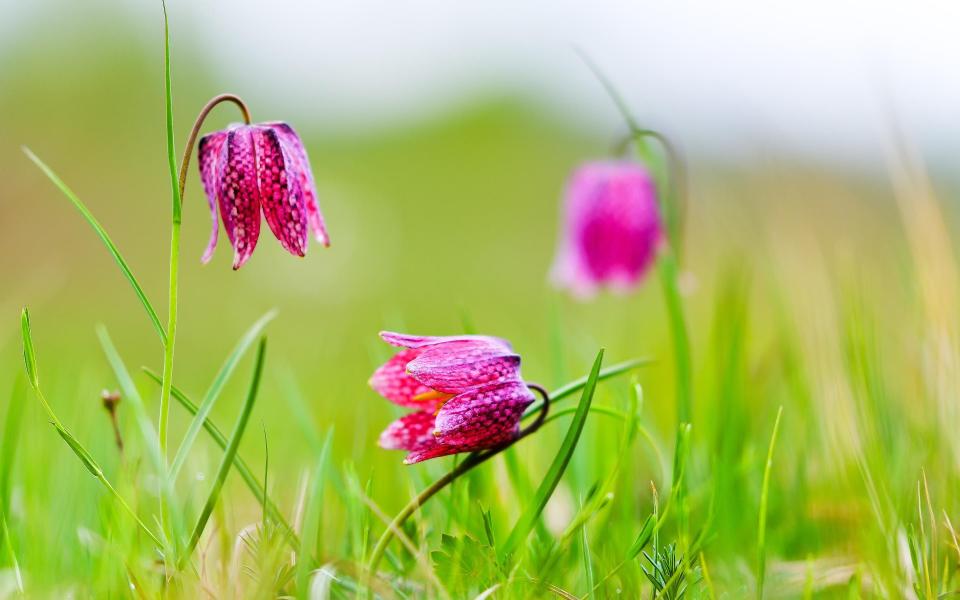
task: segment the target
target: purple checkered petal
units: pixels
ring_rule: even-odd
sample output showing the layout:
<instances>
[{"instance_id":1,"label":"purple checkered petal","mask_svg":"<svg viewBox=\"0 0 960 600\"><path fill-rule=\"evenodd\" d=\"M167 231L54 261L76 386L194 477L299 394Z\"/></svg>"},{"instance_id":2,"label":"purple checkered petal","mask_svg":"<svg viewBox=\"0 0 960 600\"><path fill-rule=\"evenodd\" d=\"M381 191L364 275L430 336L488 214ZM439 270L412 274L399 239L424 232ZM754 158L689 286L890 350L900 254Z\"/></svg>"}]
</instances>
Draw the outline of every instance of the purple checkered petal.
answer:
<instances>
[{"instance_id":1,"label":"purple checkered petal","mask_svg":"<svg viewBox=\"0 0 960 600\"><path fill-rule=\"evenodd\" d=\"M414 412L399 419L390 424L379 437L379 446L385 449L416 451L425 449L433 446L437 443L433 434L435 418L431 412Z\"/></svg>"},{"instance_id":2,"label":"purple checkered petal","mask_svg":"<svg viewBox=\"0 0 960 600\"><path fill-rule=\"evenodd\" d=\"M438 412L435 423L435 434L440 445L461 447L463 452L494 447L517 436L519 422L524 410L536 399L524 383L518 382L507 382L483 386L464 392L445 403Z\"/></svg>"},{"instance_id":3,"label":"purple checkered petal","mask_svg":"<svg viewBox=\"0 0 960 600\"><path fill-rule=\"evenodd\" d=\"M207 135L200 139L198 147L199 165L202 183L211 213L212 221L212 228L208 245L201 259L202 263L207 263L211 259L218 240L219 224L217 203L218 189L217 174L220 166L224 161L225 143L228 132L220 131Z\"/></svg>"},{"instance_id":4,"label":"purple checkered petal","mask_svg":"<svg viewBox=\"0 0 960 600\"><path fill-rule=\"evenodd\" d=\"M284 149L276 132L269 127L255 127L253 132L256 154L257 176L260 201L264 216L270 229L286 250L297 256L304 256L307 243L307 213L299 179L291 168L292 160Z\"/></svg>"},{"instance_id":5,"label":"purple checkered petal","mask_svg":"<svg viewBox=\"0 0 960 600\"><path fill-rule=\"evenodd\" d=\"M435 441L432 444L411 452L405 458L403 463L409 465L435 458L452 455L457 453L469 451L455 446L448 446L440 444Z\"/></svg>"},{"instance_id":6,"label":"purple checkered petal","mask_svg":"<svg viewBox=\"0 0 960 600\"><path fill-rule=\"evenodd\" d=\"M414 409L435 411L447 397L438 397L434 395L426 400L417 398L426 394L430 394L433 390L415 379L407 372L407 364L423 351L419 349L407 349L401 351L376 370L369 380L370 387L387 399L396 404Z\"/></svg>"},{"instance_id":7,"label":"purple checkered petal","mask_svg":"<svg viewBox=\"0 0 960 600\"><path fill-rule=\"evenodd\" d=\"M485 340L493 344L498 344L504 347L508 352L513 350L509 342L501 338L489 336L472 335L450 336L421 336L411 335L387 331L381 331L379 335L386 342L394 346L405 348L421 348L428 346L454 341L473 340Z\"/></svg>"},{"instance_id":8,"label":"purple checkered petal","mask_svg":"<svg viewBox=\"0 0 960 600\"><path fill-rule=\"evenodd\" d=\"M317 192L312 171L305 148L299 136L289 124L281 122L264 123L276 132L285 151L291 159L291 172L298 180L305 202L308 222L318 242L326 246L330 246L330 241L319 205Z\"/></svg>"},{"instance_id":9,"label":"purple checkered petal","mask_svg":"<svg viewBox=\"0 0 960 600\"><path fill-rule=\"evenodd\" d=\"M430 388L445 393L456 394L474 387L502 381L519 380L520 357L511 351L508 346L492 338L475 338L473 339L457 339L423 347L422 352L407 365L407 371L417 380Z\"/></svg>"},{"instance_id":10,"label":"purple checkered petal","mask_svg":"<svg viewBox=\"0 0 960 600\"><path fill-rule=\"evenodd\" d=\"M256 246L260 229L260 210L259 189L257 184L256 163L253 136L253 127L243 126L228 131L225 143L225 158L220 165L216 179L219 184L218 197L221 217L234 251L233 269L238 269L247 261Z\"/></svg>"}]
</instances>

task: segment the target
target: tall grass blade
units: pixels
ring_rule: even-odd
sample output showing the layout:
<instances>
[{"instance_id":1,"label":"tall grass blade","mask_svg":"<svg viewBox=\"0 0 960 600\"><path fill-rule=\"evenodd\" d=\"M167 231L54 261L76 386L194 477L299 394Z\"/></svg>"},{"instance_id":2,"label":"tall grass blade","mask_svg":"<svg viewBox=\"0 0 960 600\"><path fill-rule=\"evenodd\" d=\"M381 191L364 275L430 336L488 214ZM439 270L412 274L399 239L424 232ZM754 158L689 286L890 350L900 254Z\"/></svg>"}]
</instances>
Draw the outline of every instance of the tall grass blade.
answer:
<instances>
[{"instance_id":1,"label":"tall grass blade","mask_svg":"<svg viewBox=\"0 0 960 600\"><path fill-rule=\"evenodd\" d=\"M95 476L111 493L142 529L159 548L166 548L160 540L143 522L122 497L105 476L101 467L85 447L62 424L43 395L37 375L38 370L32 338L32 333L28 311L25 307L21 315L21 326L24 352L27 374L36 395L60 437L64 440L89 472Z\"/></svg>"},{"instance_id":2,"label":"tall grass blade","mask_svg":"<svg viewBox=\"0 0 960 600\"><path fill-rule=\"evenodd\" d=\"M147 313L148 317L164 345L167 341L167 337L157 313L150 302L141 286L115 244L102 226L72 190L40 159L28 147L22 147L23 151L27 156L70 201L94 230L108 249L124 276L130 284Z\"/></svg>"},{"instance_id":3,"label":"tall grass blade","mask_svg":"<svg viewBox=\"0 0 960 600\"><path fill-rule=\"evenodd\" d=\"M601 370L597 378L597 382L604 381L653 362L648 358L636 358L627 361L621 362ZM573 381L558 388L550 393L551 403L551 410L555 409L558 401L568 397L583 389L589 383L589 375ZM526 410L523 417L525 419L539 413L543 402L537 401Z\"/></svg>"},{"instance_id":4,"label":"tall grass blade","mask_svg":"<svg viewBox=\"0 0 960 600\"><path fill-rule=\"evenodd\" d=\"M599 377L604 352L602 348L598 353L589 376L584 385L578 409L556 456L536 493L534 500L529 504L506 540L499 550L498 555L501 563L505 563L507 558L512 555L529 534L556 488L574 452L586 421Z\"/></svg>"},{"instance_id":5,"label":"tall grass blade","mask_svg":"<svg viewBox=\"0 0 960 600\"><path fill-rule=\"evenodd\" d=\"M20 431L25 404L22 392L25 386L21 378L17 377L14 385L14 389L4 418L3 425L2 441L0 441L0 515L9 514L10 506L10 492L12 471L15 461L20 435Z\"/></svg>"},{"instance_id":6,"label":"tall grass blade","mask_svg":"<svg viewBox=\"0 0 960 600\"><path fill-rule=\"evenodd\" d=\"M323 555L320 545L321 541L323 500L330 459L330 450L332 442L332 430L327 433L313 473L301 535L296 568L296 581L297 597L302 600L309 597L309 585L310 575L314 567L314 559L321 560Z\"/></svg>"},{"instance_id":7,"label":"tall grass blade","mask_svg":"<svg viewBox=\"0 0 960 600\"><path fill-rule=\"evenodd\" d=\"M161 451L160 440L137 387L113 343L105 326L97 325L97 334L106 357L116 377L127 403L132 407L135 419L144 440L149 459L158 476L162 498L168 508L173 506L174 493L165 458ZM183 524L182 517L178 511L169 509L169 535L178 547L182 540Z\"/></svg>"},{"instance_id":8,"label":"tall grass blade","mask_svg":"<svg viewBox=\"0 0 960 600\"><path fill-rule=\"evenodd\" d=\"M247 486L259 502L263 502L265 497L271 518L280 525L292 549L298 549L299 541L295 533L284 517L279 508L265 493L265 489L263 485L246 462L238 452L234 458L234 467ZM214 442L224 451L227 446L227 438L212 420L208 416L203 422L203 427ZM181 390L173 385L172 390L172 396L190 415L195 415L198 410L197 405ZM159 386L163 382L159 374L143 366L144 373Z\"/></svg>"},{"instance_id":9,"label":"tall grass blade","mask_svg":"<svg viewBox=\"0 0 960 600\"><path fill-rule=\"evenodd\" d=\"M173 205L173 219L175 223L181 223L182 200L179 187L179 176L176 161L173 118L172 83L171 70L169 21L166 0L161 0L164 23L164 73L166 141L168 164L171 182Z\"/></svg>"},{"instance_id":10,"label":"tall grass blade","mask_svg":"<svg viewBox=\"0 0 960 600\"><path fill-rule=\"evenodd\" d=\"M163 478L167 480L167 473L166 462L160 452L160 442L151 420L138 389L111 339L105 326L98 325L96 331L103 351L113 371L127 402L132 406L137 424L145 441L149 457L154 467Z\"/></svg>"},{"instance_id":11,"label":"tall grass blade","mask_svg":"<svg viewBox=\"0 0 960 600\"><path fill-rule=\"evenodd\" d=\"M783 410L782 405L778 410L773 429L767 455L762 484L760 502L758 533L757 591L757 598L762 600L765 576L766 542L766 531L767 509L770 478L772 467L774 451Z\"/></svg>"},{"instance_id":12,"label":"tall grass blade","mask_svg":"<svg viewBox=\"0 0 960 600\"><path fill-rule=\"evenodd\" d=\"M180 559L181 569L195 548L218 499L219 495L235 457L257 396L265 357L266 343L265 338L261 338L257 351L253 374L246 398L232 433L228 441L212 487L189 540L185 552Z\"/></svg>"},{"instance_id":13,"label":"tall grass blade","mask_svg":"<svg viewBox=\"0 0 960 600\"><path fill-rule=\"evenodd\" d=\"M39 387L39 380L34 345L33 345L31 328L28 309L24 307L21 313L21 328L23 344L23 354L26 374L31 385L35 390Z\"/></svg>"},{"instance_id":14,"label":"tall grass blade","mask_svg":"<svg viewBox=\"0 0 960 600\"><path fill-rule=\"evenodd\" d=\"M253 324L238 342L221 367L207 391L178 448L170 468L170 479L175 481L204 422L211 411L223 388L235 370L238 363L265 327L276 315L276 311L271 310Z\"/></svg>"},{"instance_id":15,"label":"tall grass blade","mask_svg":"<svg viewBox=\"0 0 960 600\"><path fill-rule=\"evenodd\" d=\"M7 553L15 578L17 590L21 595L25 592L22 576L16 554L9 531L5 515L4 513L0 513L0 525L2 525L2 532L3 536L1 540L7 548Z\"/></svg>"}]
</instances>

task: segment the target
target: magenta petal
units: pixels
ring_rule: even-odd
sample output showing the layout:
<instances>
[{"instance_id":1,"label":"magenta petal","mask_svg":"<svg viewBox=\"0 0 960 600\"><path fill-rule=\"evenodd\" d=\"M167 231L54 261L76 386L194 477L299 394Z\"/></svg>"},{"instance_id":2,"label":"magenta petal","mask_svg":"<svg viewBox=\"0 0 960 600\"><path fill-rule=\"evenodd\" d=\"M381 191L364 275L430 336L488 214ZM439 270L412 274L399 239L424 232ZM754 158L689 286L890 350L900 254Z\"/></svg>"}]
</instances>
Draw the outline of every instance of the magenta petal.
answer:
<instances>
[{"instance_id":1,"label":"magenta petal","mask_svg":"<svg viewBox=\"0 0 960 600\"><path fill-rule=\"evenodd\" d=\"M272 128L258 127L253 129L252 134L256 150L257 179L261 206L268 225L275 236L287 251L297 256L304 256L307 243L307 214L304 199L299 182L295 173L291 171L292 160L283 149L277 134Z\"/></svg>"},{"instance_id":2,"label":"magenta petal","mask_svg":"<svg viewBox=\"0 0 960 600\"><path fill-rule=\"evenodd\" d=\"M207 197L212 219L212 228L208 245L201 259L203 263L209 262L217 243L219 227L217 203L218 186L216 177L220 166L225 160L224 156L225 142L227 134L224 130L207 135L200 139L198 147L199 166L203 188Z\"/></svg>"},{"instance_id":3,"label":"magenta petal","mask_svg":"<svg viewBox=\"0 0 960 600\"><path fill-rule=\"evenodd\" d=\"M435 442L433 444L421 449L409 453L404 460L404 464L410 465L430 459L441 457L468 451L467 449L460 448L456 446L448 446L439 444Z\"/></svg>"},{"instance_id":4,"label":"magenta petal","mask_svg":"<svg viewBox=\"0 0 960 600\"><path fill-rule=\"evenodd\" d=\"M329 246L330 242L323 217L319 207L318 198L314 179L307 154L304 146L300 138L290 125L282 122L264 123L273 129L278 135L282 145L292 160L291 171L298 180L305 200L308 222L315 235L317 241L325 246Z\"/></svg>"},{"instance_id":5,"label":"magenta petal","mask_svg":"<svg viewBox=\"0 0 960 600\"><path fill-rule=\"evenodd\" d=\"M369 381L370 386L377 392L390 401L402 406L426 410L436 410L439 406L440 399L435 398L426 402L422 400L414 400L415 396L430 393L432 390L415 379L407 373L407 364L423 351L418 349L407 349L399 352L374 372Z\"/></svg>"},{"instance_id":6,"label":"magenta petal","mask_svg":"<svg viewBox=\"0 0 960 600\"><path fill-rule=\"evenodd\" d=\"M564 231L551 276L558 285L569 288L579 295L589 295L602 285L624 290L637 285L653 264L664 237L654 181L641 164L630 162L601 162L584 165L574 173L566 193Z\"/></svg>"},{"instance_id":7,"label":"magenta petal","mask_svg":"<svg viewBox=\"0 0 960 600\"><path fill-rule=\"evenodd\" d=\"M519 379L520 357L507 346L494 338L477 338L473 339L459 339L423 347L421 354L407 364L407 371L418 381L430 388L441 392L456 394L473 387L503 381Z\"/></svg>"},{"instance_id":8,"label":"magenta petal","mask_svg":"<svg viewBox=\"0 0 960 600\"><path fill-rule=\"evenodd\" d=\"M397 449L413 451L424 449L436 444L433 433L435 418L432 413L422 411L409 414L393 422L382 433L379 438L379 446L385 449Z\"/></svg>"},{"instance_id":9,"label":"magenta petal","mask_svg":"<svg viewBox=\"0 0 960 600\"><path fill-rule=\"evenodd\" d=\"M494 447L511 439L517 435L519 422L524 411L535 399L526 385L520 382L509 382L489 385L469 390L453 398L443 405L437 415L435 424L437 440L441 445L456 446L470 450Z\"/></svg>"},{"instance_id":10,"label":"magenta petal","mask_svg":"<svg viewBox=\"0 0 960 600\"><path fill-rule=\"evenodd\" d=\"M420 336L410 335L387 331L381 331L379 335L386 342L394 346L405 348L417 348L449 342L467 340L486 340L492 343L501 345L508 351L512 351L511 345L505 340L500 338L489 336L468 335L456 336Z\"/></svg>"},{"instance_id":11,"label":"magenta petal","mask_svg":"<svg viewBox=\"0 0 960 600\"><path fill-rule=\"evenodd\" d=\"M233 269L238 269L243 265L255 249L259 235L260 225L260 213L259 190L257 184L254 144L252 136L253 127L243 126L227 132L226 155L217 178L220 184L219 199L221 217L234 251Z\"/></svg>"}]
</instances>

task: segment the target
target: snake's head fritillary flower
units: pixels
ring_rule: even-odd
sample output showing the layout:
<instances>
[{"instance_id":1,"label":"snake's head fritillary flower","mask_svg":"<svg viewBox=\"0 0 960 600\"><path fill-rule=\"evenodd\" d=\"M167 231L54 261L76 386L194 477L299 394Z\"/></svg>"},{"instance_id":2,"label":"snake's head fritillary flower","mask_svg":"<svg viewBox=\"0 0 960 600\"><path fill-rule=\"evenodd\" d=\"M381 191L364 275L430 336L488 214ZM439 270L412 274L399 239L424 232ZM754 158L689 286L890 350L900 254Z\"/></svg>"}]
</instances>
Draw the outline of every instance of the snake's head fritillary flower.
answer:
<instances>
[{"instance_id":1,"label":"snake's head fritillary flower","mask_svg":"<svg viewBox=\"0 0 960 600\"><path fill-rule=\"evenodd\" d=\"M497 447L519 436L519 423L524 411L534 400L534 396L520 377L520 358L505 340L486 336L425 337L381 332L384 341L401 349L393 358L376 370L370 380L371 387L388 400L415 411L394 422L380 435L380 447L410 451L404 462L410 464L437 457Z\"/></svg>"},{"instance_id":2,"label":"snake's head fritillary flower","mask_svg":"<svg viewBox=\"0 0 960 600\"><path fill-rule=\"evenodd\" d=\"M564 220L559 249L552 271L552 278L557 285L569 289L575 296L590 297L602 286L624 292L638 285L654 263L658 250L666 239L657 200L657 191L653 179L641 164L627 161L586 163L575 171L566 190Z\"/></svg>"},{"instance_id":3,"label":"snake's head fritillary flower","mask_svg":"<svg viewBox=\"0 0 960 600\"><path fill-rule=\"evenodd\" d=\"M329 239L318 203L316 188L304 145L292 127L281 121L247 125L234 125L201 138L198 149L201 178L209 202L213 223L209 244L202 258L204 264L210 260L218 239L218 210L234 252L233 268L237 269L246 262L255 249L260 234L261 210L271 231L285 249L295 255L303 257L307 249L308 229L312 230L318 242L329 247Z\"/></svg>"}]
</instances>

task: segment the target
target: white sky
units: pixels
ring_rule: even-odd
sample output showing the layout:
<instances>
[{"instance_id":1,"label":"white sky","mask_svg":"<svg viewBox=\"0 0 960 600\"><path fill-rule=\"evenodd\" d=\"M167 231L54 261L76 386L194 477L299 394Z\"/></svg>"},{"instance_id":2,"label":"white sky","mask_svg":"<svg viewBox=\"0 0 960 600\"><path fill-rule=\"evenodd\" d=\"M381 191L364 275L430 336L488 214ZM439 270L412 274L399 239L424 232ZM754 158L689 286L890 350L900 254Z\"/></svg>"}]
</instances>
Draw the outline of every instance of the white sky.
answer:
<instances>
[{"instance_id":1,"label":"white sky","mask_svg":"<svg viewBox=\"0 0 960 600\"><path fill-rule=\"evenodd\" d=\"M620 125L614 109L572 50L574 44L586 49L618 85L644 123L677 136L688 150L723 156L749 156L775 148L857 162L877 160L887 105L894 106L904 126L930 152L949 159L960 151L960 1L808 0L787 2L756 0L711 1L679 0L646 1L452 0L311 1L303 0L170 0L174 35L202 35L210 60L245 94L334 126L375 128L448 108L479 90L514 91L536 99L568 120L609 133ZM31 10L45 10L67 0L0 0L0 35L16 31L18 20ZM157 25L158 0L84 0L131 10L147 32ZM291 92L277 99L277 89Z\"/></svg>"}]
</instances>

